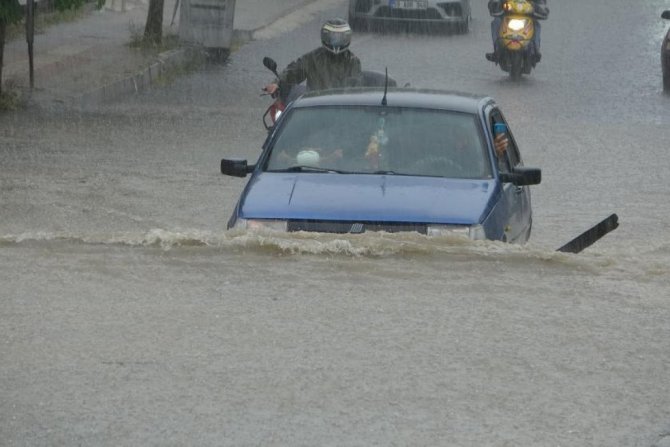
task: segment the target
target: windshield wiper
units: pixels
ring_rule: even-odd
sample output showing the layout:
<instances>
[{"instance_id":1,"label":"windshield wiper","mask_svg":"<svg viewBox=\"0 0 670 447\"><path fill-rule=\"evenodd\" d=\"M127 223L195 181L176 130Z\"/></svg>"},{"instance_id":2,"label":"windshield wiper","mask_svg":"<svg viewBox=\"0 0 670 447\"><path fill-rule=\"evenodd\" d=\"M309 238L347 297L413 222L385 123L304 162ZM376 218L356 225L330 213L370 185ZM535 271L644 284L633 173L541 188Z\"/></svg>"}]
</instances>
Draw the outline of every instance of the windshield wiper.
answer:
<instances>
[{"instance_id":1,"label":"windshield wiper","mask_svg":"<svg viewBox=\"0 0 670 447\"><path fill-rule=\"evenodd\" d=\"M410 174L409 174L398 172L391 170L380 170L372 172L372 174L377 175L406 175L412 175Z\"/></svg>"},{"instance_id":2,"label":"windshield wiper","mask_svg":"<svg viewBox=\"0 0 670 447\"><path fill-rule=\"evenodd\" d=\"M272 170L272 172L305 172L303 171L312 172L335 173L344 174L348 174L352 172L343 171L330 168L323 168L315 166L301 165L297 165L284 169L276 170Z\"/></svg>"}]
</instances>

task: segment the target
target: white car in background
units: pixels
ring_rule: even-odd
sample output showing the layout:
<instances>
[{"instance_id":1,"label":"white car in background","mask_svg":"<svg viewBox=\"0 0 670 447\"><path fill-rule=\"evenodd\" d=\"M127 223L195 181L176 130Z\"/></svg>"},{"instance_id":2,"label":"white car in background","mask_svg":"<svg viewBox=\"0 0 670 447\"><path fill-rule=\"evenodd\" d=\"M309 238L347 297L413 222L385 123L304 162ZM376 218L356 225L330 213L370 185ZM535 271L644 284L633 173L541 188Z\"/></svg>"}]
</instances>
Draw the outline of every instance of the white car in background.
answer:
<instances>
[{"instance_id":1,"label":"white car in background","mask_svg":"<svg viewBox=\"0 0 670 447\"><path fill-rule=\"evenodd\" d=\"M438 28L445 28L452 29L460 33L468 33L471 17L470 0L349 0L349 11L348 16L351 27L355 30L365 30L378 28L385 29L392 25L415 25L419 27L429 29Z\"/></svg>"}]
</instances>

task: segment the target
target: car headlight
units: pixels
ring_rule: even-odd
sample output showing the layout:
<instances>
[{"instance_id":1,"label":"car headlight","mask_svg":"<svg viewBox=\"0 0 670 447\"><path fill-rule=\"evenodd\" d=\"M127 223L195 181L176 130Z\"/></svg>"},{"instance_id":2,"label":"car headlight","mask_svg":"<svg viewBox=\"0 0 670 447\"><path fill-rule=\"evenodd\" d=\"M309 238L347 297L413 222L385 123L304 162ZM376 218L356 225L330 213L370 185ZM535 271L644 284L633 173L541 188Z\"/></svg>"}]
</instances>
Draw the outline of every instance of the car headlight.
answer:
<instances>
[{"instance_id":1,"label":"car headlight","mask_svg":"<svg viewBox=\"0 0 670 447\"><path fill-rule=\"evenodd\" d=\"M484 229L481 225L428 225L427 230L427 236L440 236L457 235L464 236L472 240L482 240L486 239L486 235Z\"/></svg>"},{"instance_id":2,"label":"car headlight","mask_svg":"<svg viewBox=\"0 0 670 447\"><path fill-rule=\"evenodd\" d=\"M523 29L526 25L528 19L511 19L509 22L508 26L511 30L515 31L519 31Z\"/></svg>"},{"instance_id":3,"label":"car headlight","mask_svg":"<svg viewBox=\"0 0 670 447\"><path fill-rule=\"evenodd\" d=\"M238 218L233 227L235 229L242 229L254 231L254 230L259 231L267 230L274 231L287 232L287 220L254 219L246 219Z\"/></svg>"}]
</instances>

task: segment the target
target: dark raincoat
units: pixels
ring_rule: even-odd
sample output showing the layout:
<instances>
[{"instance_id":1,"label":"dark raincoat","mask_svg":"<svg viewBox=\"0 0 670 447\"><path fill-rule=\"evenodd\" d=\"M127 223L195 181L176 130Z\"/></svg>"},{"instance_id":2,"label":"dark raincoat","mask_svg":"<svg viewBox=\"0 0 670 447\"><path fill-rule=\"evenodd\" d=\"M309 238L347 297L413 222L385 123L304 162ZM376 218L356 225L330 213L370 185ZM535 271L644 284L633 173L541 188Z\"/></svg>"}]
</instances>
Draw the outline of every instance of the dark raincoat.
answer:
<instances>
[{"instance_id":1,"label":"dark raincoat","mask_svg":"<svg viewBox=\"0 0 670 447\"><path fill-rule=\"evenodd\" d=\"M352 52L347 49L338 54L334 54L322 46L291 62L280 75L279 84L282 91L287 91L292 87L306 80L308 90L319 90L347 86L347 79L361 76L361 62Z\"/></svg>"}]
</instances>

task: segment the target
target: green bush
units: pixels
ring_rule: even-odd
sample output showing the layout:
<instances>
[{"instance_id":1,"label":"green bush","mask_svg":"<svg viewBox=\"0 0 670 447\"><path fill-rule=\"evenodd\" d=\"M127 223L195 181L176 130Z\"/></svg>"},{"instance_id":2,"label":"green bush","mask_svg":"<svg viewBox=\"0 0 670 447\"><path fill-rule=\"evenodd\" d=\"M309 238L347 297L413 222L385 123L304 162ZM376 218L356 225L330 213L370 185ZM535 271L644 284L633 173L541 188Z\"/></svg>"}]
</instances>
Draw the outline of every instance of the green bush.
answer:
<instances>
[{"instance_id":1,"label":"green bush","mask_svg":"<svg viewBox=\"0 0 670 447\"><path fill-rule=\"evenodd\" d=\"M18 0L0 0L0 23L5 25L9 25L18 22L22 17L22 12Z\"/></svg>"},{"instance_id":2,"label":"green bush","mask_svg":"<svg viewBox=\"0 0 670 447\"><path fill-rule=\"evenodd\" d=\"M0 95L0 112L7 111L11 111L16 110L23 106L23 99L20 91L17 85L13 83L8 82Z\"/></svg>"},{"instance_id":3,"label":"green bush","mask_svg":"<svg viewBox=\"0 0 670 447\"><path fill-rule=\"evenodd\" d=\"M55 0L55 6L57 10L61 11L72 10L76 10L82 7L84 3L84 0Z\"/></svg>"}]
</instances>

